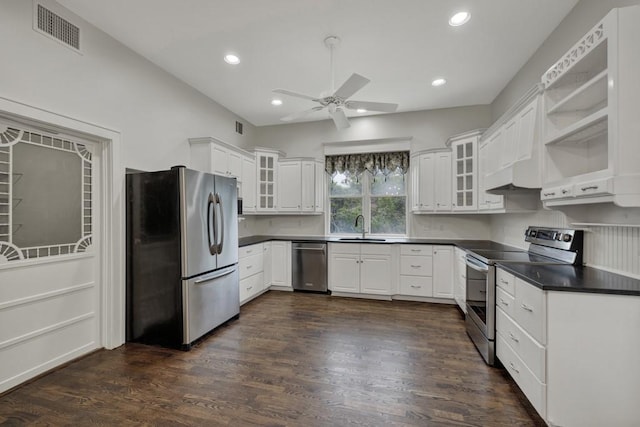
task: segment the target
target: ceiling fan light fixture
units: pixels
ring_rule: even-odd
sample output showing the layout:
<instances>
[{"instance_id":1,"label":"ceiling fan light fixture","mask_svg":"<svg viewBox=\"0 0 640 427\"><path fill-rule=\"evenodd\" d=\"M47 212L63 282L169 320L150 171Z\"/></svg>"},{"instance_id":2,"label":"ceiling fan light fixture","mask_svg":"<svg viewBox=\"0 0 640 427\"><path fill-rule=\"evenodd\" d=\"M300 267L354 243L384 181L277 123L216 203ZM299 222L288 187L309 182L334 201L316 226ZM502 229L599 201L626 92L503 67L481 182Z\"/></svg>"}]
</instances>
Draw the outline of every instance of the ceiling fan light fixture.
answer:
<instances>
[{"instance_id":1,"label":"ceiling fan light fixture","mask_svg":"<svg viewBox=\"0 0 640 427\"><path fill-rule=\"evenodd\" d=\"M226 54L224 57L224 61L229 64L234 65L236 65L240 63L240 60L238 56L230 53L231 54Z\"/></svg>"},{"instance_id":2,"label":"ceiling fan light fixture","mask_svg":"<svg viewBox=\"0 0 640 427\"><path fill-rule=\"evenodd\" d=\"M452 26L459 26L463 25L469 21L470 17L471 16L469 12L465 11L461 11L456 13L449 19L449 25Z\"/></svg>"},{"instance_id":3,"label":"ceiling fan light fixture","mask_svg":"<svg viewBox=\"0 0 640 427\"><path fill-rule=\"evenodd\" d=\"M360 108L356 109L356 112L359 113L366 113L367 111L367 110L363 108Z\"/></svg>"},{"instance_id":4,"label":"ceiling fan light fixture","mask_svg":"<svg viewBox=\"0 0 640 427\"><path fill-rule=\"evenodd\" d=\"M271 100L271 105L275 106L279 106L283 104L283 101L277 98L275 98Z\"/></svg>"},{"instance_id":5,"label":"ceiling fan light fixture","mask_svg":"<svg viewBox=\"0 0 640 427\"><path fill-rule=\"evenodd\" d=\"M442 85L446 84L446 79L442 78L437 78L433 80L431 84L435 87L444 86Z\"/></svg>"}]
</instances>

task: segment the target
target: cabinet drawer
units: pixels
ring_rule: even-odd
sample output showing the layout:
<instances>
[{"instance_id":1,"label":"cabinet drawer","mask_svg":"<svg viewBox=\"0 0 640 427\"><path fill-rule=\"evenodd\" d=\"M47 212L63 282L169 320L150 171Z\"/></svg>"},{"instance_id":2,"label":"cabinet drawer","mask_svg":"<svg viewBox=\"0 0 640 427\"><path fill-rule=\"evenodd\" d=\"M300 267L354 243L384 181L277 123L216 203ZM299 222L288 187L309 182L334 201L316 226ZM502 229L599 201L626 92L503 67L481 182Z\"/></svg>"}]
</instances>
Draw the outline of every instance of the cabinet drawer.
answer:
<instances>
[{"instance_id":1,"label":"cabinet drawer","mask_svg":"<svg viewBox=\"0 0 640 427\"><path fill-rule=\"evenodd\" d=\"M501 288L498 287L496 290L496 306L503 310L507 314L512 317L514 317L515 299L512 295L509 294Z\"/></svg>"},{"instance_id":2,"label":"cabinet drawer","mask_svg":"<svg viewBox=\"0 0 640 427\"><path fill-rule=\"evenodd\" d=\"M517 355L513 349L509 345L504 337L499 332L496 336L496 354L509 373L542 418L546 418L546 385L540 382Z\"/></svg>"},{"instance_id":3,"label":"cabinet drawer","mask_svg":"<svg viewBox=\"0 0 640 427\"><path fill-rule=\"evenodd\" d=\"M541 200L548 200L564 198L569 198L574 196L574 186L569 184L567 185L550 188L543 188L541 191Z\"/></svg>"},{"instance_id":4,"label":"cabinet drawer","mask_svg":"<svg viewBox=\"0 0 640 427\"><path fill-rule=\"evenodd\" d=\"M400 294L405 295L429 297L433 296L433 284L432 277L409 276L401 275L400 278Z\"/></svg>"},{"instance_id":5,"label":"cabinet drawer","mask_svg":"<svg viewBox=\"0 0 640 427\"><path fill-rule=\"evenodd\" d=\"M496 285L504 290L511 295L515 295L515 276L501 269L496 269Z\"/></svg>"},{"instance_id":6,"label":"cabinet drawer","mask_svg":"<svg viewBox=\"0 0 640 427\"><path fill-rule=\"evenodd\" d=\"M538 343L532 338L499 308L496 312L496 329L503 337L524 363L540 382L546 383L545 358L545 348Z\"/></svg>"},{"instance_id":7,"label":"cabinet drawer","mask_svg":"<svg viewBox=\"0 0 640 427\"><path fill-rule=\"evenodd\" d=\"M421 255L426 255L431 256L433 251L432 245L409 245L403 244L400 251L401 255L414 255L412 256Z\"/></svg>"},{"instance_id":8,"label":"cabinet drawer","mask_svg":"<svg viewBox=\"0 0 640 427\"><path fill-rule=\"evenodd\" d=\"M239 285L240 298L240 302L243 303L263 290L263 281L264 283L263 273L259 273L241 280L240 281Z\"/></svg>"},{"instance_id":9,"label":"cabinet drawer","mask_svg":"<svg viewBox=\"0 0 640 427\"><path fill-rule=\"evenodd\" d=\"M240 247L238 251L239 259L244 258L254 254L261 253L262 251L263 244L262 243L260 244L256 244L243 247Z\"/></svg>"},{"instance_id":10,"label":"cabinet drawer","mask_svg":"<svg viewBox=\"0 0 640 427\"><path fill-rule=\"evenodd\" d=\"M575 184L574 189L574 194L578 197L589 196L602 195L613 194L613 180L610 178L604 179L593 181L577 184Z\"/></svg>"},{"instance_id":11,"label":"cabinet drawer","mask_svg":"<svg viewBox=\"0 0 640 427\"><path fill-rule=\"evenodd\" d=\"M521 279L515 278L515 295L514 320L537 341L542 344L546 344L546 333L545 329L546 317L546 310L544 296L544 292L533 285L527 283Z\"/></svg>"},{"instance_id":12,"label":"cabinet drawer","mask_svg":"<svg viewBox=\"0 0 640 427\"><path fill-rule=\"evenodd\" d=\"M402 255L400 258L400 275L419 276L432 276L433 264L433 258L430 256L414 256Z\"/></svg>"},{"instance_id":13,"label":"cabinet drawer","mask_svg":"<svg viewBox=\"0 0 640 427\"><path fill-rule=\"evenodd\" d=\"M240 279L243 279L263 271L263 255L262 251L239 259L239 263Z\"/></svg>"}]
</instances>

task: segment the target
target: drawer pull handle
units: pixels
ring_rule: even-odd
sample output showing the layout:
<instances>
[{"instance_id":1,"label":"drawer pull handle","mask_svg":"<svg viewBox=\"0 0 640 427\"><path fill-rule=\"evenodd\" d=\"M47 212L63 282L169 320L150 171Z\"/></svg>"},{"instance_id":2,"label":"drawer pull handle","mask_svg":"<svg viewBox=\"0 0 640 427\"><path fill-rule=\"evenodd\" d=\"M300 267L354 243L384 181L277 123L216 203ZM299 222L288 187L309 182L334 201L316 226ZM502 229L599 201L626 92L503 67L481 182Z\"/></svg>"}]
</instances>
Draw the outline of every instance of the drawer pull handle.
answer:
<instances>
[{"instance_id":1,"label":"drawer pull handle","mask_svg":"<svg viewBox=\"0 0 640 427\"><path fill-rule=\"evenodd\" d=\"M512 361L511 363L510 361L510 366L512 370L519 374L521 372L518 369L517 370L515 366Z\"/></svg>"},{"instance_id":2,"label":"drawer pull handle","mask_svg":"<svg viewBox=\"0 0 640 427\"><path fill-rule=\"evenodd\" d=\"M516 338L513 334L513 332L512 334L510 331L509 336L514 342L518 343L519 341L520 340Z\"/></svg>"},{"instance_id":3,"label":"drawer pull handle","mask_svg":"<svg viewBox=\"0 0 640 427\"><path fill-rule=\"evenodd\" d=\"M533 309L525 304L523 304L525 303L521 304L521 308L529 312L533 312Z\"/></svg>"},{"instance_id":4,"label":"drawer pull handle","mask_svg":"<svg viewBox=\"0 0 640 427\"><path fill-rule=\"evenodd\" d=\"M248 288L247 286L247 291L251 290L253 287L254 286L249 286Z\"/></svg>"},{"instance_id":5,"label":"drawer pull handle","mask_svg":"<svg viewBox=\"0 0 640 427\"><path fill-rule=\"evenodd\" d=\"M510 304L504 300L505 299L500 298L501 305L502 304L506 306L507 306Z\"/></svg>"},{"instance_id":6,"label":"drawer pull handle","mask_svg":"<svg viewBox=\"0 0 640 427\"><path fill-rule=\"evenodd\" d=\"M595 189L598 189L598 186L594 185L590 186L583 187L582 186L581 191L585 192L584 191Z\"/></svg>"},{"instance_id":7,"label":"drawer pull handle","mask_svg":"<svg viewBox=\"0 0 640 427\"><path fill-rule=\"evenodd\" d=\"M553 192L549 192L551 193L544 193L544 196L553 196L557 193Z\"/></svg>"},{"instance_id":8,"label":"drawer pull handle","mask_svg":"<svg viewBox=\"0 0 640 427\"><path fill-rule=\"evenodd\" d=\"M421 249L411 249L412 252L421 252Z\"/></svg>"},{"instance_id":9,"label":"drawer pull handle","mask_svg":"<svg viewBox=\"0 0 640 427\"><path fill-rule=\"evenodd\" d=\"M501 278L500 281L502 284L509 284L509 282Z\"/></svg>"},{"instance_id":10,"label":"drawer pull handle","mask_svg":"<svg viewBox=\"0 0 640 427\"><path fill-rule=\"evenodd\" d=\"M422 266L420 265L411 265L412 268L419 268Z\"/></svg>"},{"instance_id":11,"label":"drawer pull handle","mask_svg":"<svg viewBox=\"0 0 640 427\"><path fill-rule=\"evenodd\" d=\"M421 286L419 285L410 285L412 289L413 288L421 288Z\"/></svg>"},{"instance_id":12,"label":"drawer pull handle","mask_svg":"<svg viewBox=\"0 0 640 427\"><path fill-rule=\"evenodd\" d=\"M563 189L562 192L562 194L565 194L569 192L569 190L565 189Z\"/></svg>"},{"instance_id":13,"label":"drawer pull handle","mask_svg":"<svg viewBox=\"0 0 640 427\"><path fill-rule=\"evenodd\" d=\"M250 265L246 266L247 269L251 269L252 267L252 265Z\"/></svg>"}]
</instances>

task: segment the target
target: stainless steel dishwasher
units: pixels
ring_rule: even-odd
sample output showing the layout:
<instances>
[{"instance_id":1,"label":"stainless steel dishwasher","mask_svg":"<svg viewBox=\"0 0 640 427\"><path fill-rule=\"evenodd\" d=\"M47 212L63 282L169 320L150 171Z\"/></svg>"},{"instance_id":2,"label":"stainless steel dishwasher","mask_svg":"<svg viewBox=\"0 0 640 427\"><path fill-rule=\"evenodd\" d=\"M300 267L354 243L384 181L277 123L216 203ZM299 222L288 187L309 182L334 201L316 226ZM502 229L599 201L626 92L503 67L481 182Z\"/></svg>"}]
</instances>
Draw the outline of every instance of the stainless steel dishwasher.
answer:
<instances>
[{"instance_id":1,"label":"stainless steel dishwasher","mask_svg":"<svg viewBox=\"0 0 640 427\"><path fill-rule=\"evenodd\" d=\"M327 258L326 243L294 242L292 244L292 286L294 290L310 291L326 293L328 289L327 284Z\"/></svg>"}]
</instances>

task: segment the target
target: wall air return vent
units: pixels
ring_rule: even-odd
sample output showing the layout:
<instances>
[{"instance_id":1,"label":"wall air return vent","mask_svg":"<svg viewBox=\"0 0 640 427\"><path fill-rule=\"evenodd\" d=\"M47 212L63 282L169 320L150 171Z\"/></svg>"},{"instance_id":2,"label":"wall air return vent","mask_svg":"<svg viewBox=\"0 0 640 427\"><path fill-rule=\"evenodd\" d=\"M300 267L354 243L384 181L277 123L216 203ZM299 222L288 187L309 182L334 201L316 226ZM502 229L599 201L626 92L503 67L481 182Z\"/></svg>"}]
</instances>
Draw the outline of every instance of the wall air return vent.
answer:
<instances>
[{"instance_id":1,"label":"wall air return vent","mask_svg":"<svg viewBox=\"0 0 640 427\"><path fill-rule=\"evenodd\" d=\"M77 51L80 51L80 29L75 25L40 4L36 4L36 14L35 19L36 29L40 32L53 38L59 41L65 45Z\"/></svg>"},{"instance_id":2,"label":"wall air return vent","mask_svg":"<svg viewBox=\"0 0 640 427\"><path fill-rule=\"evenodd\" d=\"M242 135L243 133L243 123L236 121L236 131L237 133Z\"/></svg>"}]
</instances>

